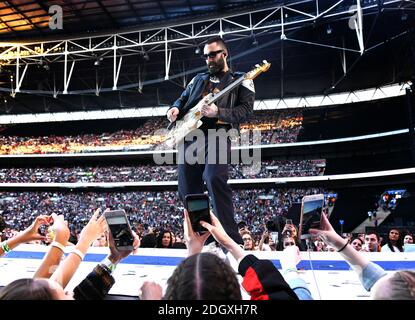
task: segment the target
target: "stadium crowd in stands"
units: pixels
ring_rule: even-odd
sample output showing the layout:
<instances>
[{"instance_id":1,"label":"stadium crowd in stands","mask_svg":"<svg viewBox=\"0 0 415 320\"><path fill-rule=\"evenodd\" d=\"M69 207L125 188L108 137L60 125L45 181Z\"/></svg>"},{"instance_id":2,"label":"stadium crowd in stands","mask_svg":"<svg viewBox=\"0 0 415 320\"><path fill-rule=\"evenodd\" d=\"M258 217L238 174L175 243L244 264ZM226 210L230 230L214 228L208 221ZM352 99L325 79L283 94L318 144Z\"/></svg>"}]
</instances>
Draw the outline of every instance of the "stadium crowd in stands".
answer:
<instances>
[{"instance_id":1,"label":"stadium crowd in stands","mask_svg":"<svg viewBox=\"0 0 415 320\"><path fill-rule=\"evenodd\" d=\"M281 273L270 260L257 258L250 251L257 250L249 230L241 230L245 243L243 249L227 235L216 216L211 214L211 223L202 221L201 224L208 232L201 234L194 233L187 210L183 210L182 215L185 243L188 255L175 269L167 282L167 287L163 297L162 287L151 279L143 283L139 294L143 300L186 300L203 299L242 300L241 289L233 268L228 260L231 255L242 278L242 286L252 300L314 300L306 281L299 276L297 265L301 260L299 245L294 238L294 234L282 238ZM64 216L55 214L34 216L30 224L21 232L1 241L0 248L0 256L6 254L22 243L31 243L49 238L50 245L33 277L14 280L0 290L0 300L77 300L104 299L116 281L112 274L118 263L132 253L136 254L141 242L139 236L133 231L133 249L119 250L109 232L103 216L97 208L82 229L78 238L71 244L69 225ZM321 229L310 229L310 234L329 251L338 252L356 272L363 287L370 292L372 299L387 300L414 300L415 271L411 270L398 270L389 274L379 265L370 261L366 255L359 253L349 239L337 234L326 216L322 214ZM89 247L104 234L108 239L107 244L110 252L71 292L65 289L86 255ZM211 234L217 242L227 253L223 259L217 252L202 252L205 242ZM172 234L163 229L158 235L157 248L173 248ZM392 240L394 245L398 245L398 233L394 227L389 234L388 246ZM41 235L41 227L47 227L54 231L52 236ZM66 257L62 256L68 246L73 247ZM265 240L263 236L259 247L263 250ZM200 272L206 269L210 272ZM294 232L295 227L289 229ZM205 248L214 248L209 245Z\"/></svg>"},{"instance_id":2,"label":"stadium crowd in stands","mask_svg":"<svg viewBox=\"0 0 415 320\"><path fill-rule=\"evenodd\" d=\"M154 134L157 130L166 128L168 124L166 117L155 117L149 119L141 126L135 130L122 130L111 133L105 132L99 135L95 134L82 134L75 136L57 136L53 135L38 137L28 137L0 135L0 154L37 154L60 153L98 152L105 151L123 151L143 149L153 149L165 139L164 135ZM261 138L262 144L295 142L299 133L303 119L301 110L285 110L281 111L263 111L259 114L255 114L255 118L247 124L241 124L241 132L254 129L261 130Z\"/></svg>"},{"instance_id":3,"label":"stadium crowd in stands","mask_svg":"<svg viewBox=\"0 0 415 320\"><path fill-rule=\"evenodd\" d=\"M138 165L134 166L101 166L93 167L45 168L40 167L36 168L20 168L0 169L0 177L3 182L30 183L38 182L49 183L101 182L129 182L152 181L173 181L177 180L177 171L175 166ZM324 173L325 164L325 160L272 160L261 162L259 172L251 171L249 166L241 165L231 165L229 174L231 179L258 178L287 177L316 176Z\"/></svg>"},{"instance_id":4,"label":"stadium crowd in stands","mask_svg":"<svg viewBox=\"0 0 415 320\"><path fill-rule=\"evenodd\" d=\"M180 238L183 238L181 206L176 192L129 192L121 193L117 192L105 193L88 192L76 193L44 192L0 192L0 210L3 218L10 226L3 231L9 236L25 228L40 214L62 214L69 223L71 231L74 235L78 234L93 211L97 208L105 208L124 209L127 213L131 223L136 227L140 235L151 230L168 230ZM233 191L236 222L244 221L249 227L251 233L259 239L264 230L265 222L279 216L285 217L293 203L299 203L304 195L328 192L326 190L317 188L307 189L285 189L279 190L269 189L243 190Z\"/></svg>"}]
</instances>

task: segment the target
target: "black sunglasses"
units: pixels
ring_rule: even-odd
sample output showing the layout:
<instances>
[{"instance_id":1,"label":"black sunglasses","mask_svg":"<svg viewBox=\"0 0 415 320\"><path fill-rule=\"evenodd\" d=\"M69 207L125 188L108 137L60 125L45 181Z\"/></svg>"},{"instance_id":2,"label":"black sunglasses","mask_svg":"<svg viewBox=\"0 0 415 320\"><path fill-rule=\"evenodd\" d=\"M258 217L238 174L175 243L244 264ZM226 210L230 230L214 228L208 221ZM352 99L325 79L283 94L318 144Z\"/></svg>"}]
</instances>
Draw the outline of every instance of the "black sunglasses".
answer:
<instances>
[{"instance_id":1,"label":"black sunglasses","mask_svg":"<svg viewBox=\"0 0 415 320\"><path fill-rule=\"evenodd\" d=\"M217 54L224 52L224 50L217 50L219 51L214 51L210 52L207 54L203 54L203 57L206 59L210 58L214 58L218 55Z\"/></svg>"}]
</instances>

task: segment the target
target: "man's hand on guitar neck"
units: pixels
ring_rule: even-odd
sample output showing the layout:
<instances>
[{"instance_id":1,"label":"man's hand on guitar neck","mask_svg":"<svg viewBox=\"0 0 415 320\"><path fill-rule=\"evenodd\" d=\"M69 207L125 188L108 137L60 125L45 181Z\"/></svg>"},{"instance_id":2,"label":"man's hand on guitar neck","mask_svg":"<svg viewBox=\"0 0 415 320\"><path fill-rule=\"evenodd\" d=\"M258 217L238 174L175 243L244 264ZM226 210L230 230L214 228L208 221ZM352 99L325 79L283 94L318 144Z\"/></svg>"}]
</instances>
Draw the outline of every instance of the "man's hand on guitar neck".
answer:
<instances>
[{"instance_id":1,"label":"man's hand on guitar neck","mask_svg":"<svg viewBox=\"0 0 415 320\"><path fill-rule=\"evenodd\" d=\"M205 98L203 101L202 105L201 110L202 115L206 117L211 118L217 117L218 113L218 108L214 103L210 104L207 103L208 100Z\"/></svg>"},{"instance_id":2,"label":"man's hand on guitar neck","mask_svg":"<svg viewBox=\"0 0 415 320\"><path fill-rule=\"evenodd\" d=\"M179 113L179 109L176 107L172 107L174 108L169 109L167 113L167 117L170 122L172 122L176 121L177 117Z\"/></svg>"}]
</instances>

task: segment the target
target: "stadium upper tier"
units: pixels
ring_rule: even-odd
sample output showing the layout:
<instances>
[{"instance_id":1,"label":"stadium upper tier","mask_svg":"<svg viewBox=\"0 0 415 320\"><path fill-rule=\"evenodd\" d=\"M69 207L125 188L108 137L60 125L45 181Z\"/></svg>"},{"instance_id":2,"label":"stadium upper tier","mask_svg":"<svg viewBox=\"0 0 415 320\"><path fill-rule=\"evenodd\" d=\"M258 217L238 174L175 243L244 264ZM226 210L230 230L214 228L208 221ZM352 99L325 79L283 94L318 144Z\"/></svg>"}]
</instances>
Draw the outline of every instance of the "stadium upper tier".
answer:
<instances>
[{"instance_id":1,"label":"stadium upper tier","mask_svg":"<svg viewBox=\"0 0 415 320\"><path fill-rule=\"evenodd\" d=\"M407 112L405 104L405 97L396 97L391 99L387 99L371 102L364 102L333 107L316 108L310 109L304 108L280 110L266 110L256 111L250 120L240 126L241 132L259 130L261 134L261 145L268 145L352 137L362 135L368 135L407 128ZM140 150L153 150L164 140L165 136L157 132L167 127L169 121L164 117L154 117L145 119L128 119L85 121L62 123L24 124L3 126L0 137L0 154L6 155L35 154L72 153L117 152Z\"/></svg>"},{"instance_id":2,"label":"stadium upper tier","mask_svg":"<svg viewBox=\"0 0 415 320\"><path fill-rule=\"evenodd\" d=\"M0 178L2 182L8 182L31 183L35 182L54 183L97 182L133 182L142 181L146 182L151 181L177 181L177 170L176 166L137 165L135 166L115 166L77 167L61 168L57 167L49 168L22 168L0 169ZM245 165L231 165L229 176L232 179L267 178L278 177L291 177L314 176L323 174L326 163L324 159L318 160L264 161L258 167Z\"/></svg>"},{"instance_id":3,"label":"stadium upper tier","mask_svg":"<svg viewBox=\"0 0 415 320\"><path fill-rule=\"evenodd\" d=\"M113 132L105 132L101 134L84 134L73 136L60 136L52 135L37 137L33 136L29 137L15 136L0 136L0 154L34 154L57 153L68 153L91 152L153 149L164 140L165 136L156 132L159 130L168 126L168 120L163 117L151 118L140 125L136 125L136 130L120 130ZM248 123L242 124L240 128L242 132L250 130L261 130L261 143L278 143L295 142L301 128L302 120L301 110L286 110L277 113L270 111L264 111L255 115L255 117Z\"/></svg>"}]
</instances>

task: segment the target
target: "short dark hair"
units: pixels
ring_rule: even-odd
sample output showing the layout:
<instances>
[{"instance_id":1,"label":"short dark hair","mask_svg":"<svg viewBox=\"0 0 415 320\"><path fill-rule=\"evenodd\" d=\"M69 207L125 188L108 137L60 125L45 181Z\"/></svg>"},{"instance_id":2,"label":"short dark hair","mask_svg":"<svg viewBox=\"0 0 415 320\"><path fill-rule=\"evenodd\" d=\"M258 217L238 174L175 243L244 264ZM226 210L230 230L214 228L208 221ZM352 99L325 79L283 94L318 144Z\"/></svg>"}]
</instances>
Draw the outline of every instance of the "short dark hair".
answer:
<instances>
[{"instance_id":1,"label":"short dark hair","mask_svg":"<svg viewBox=\"0 0 415 320\"><path fill-rule=\"evenodd\" d=\"M143 248L153 248L156 246L157 242L156 235L153 233L148 233L142 237L140 247Z\"/></svg>"},{"instance_id":2,"label":"short dark hair","mask_svg":"<svg viewBox=\"0 0 415 320\"><path fill-rule=\"evenodd\" d=\"M228 48L225 42L222 38L218 36L215 36L210 38L206 41L205 45L212 44L210 43L215 43L215 42L219 44L225 51L228 55Z\"/></svg>"},{"instance_id":3,"label":"short dark hair","mask_svg":"<svg viewBox=\"0 0 415 320\"><path fill-rule=\"evenodd\" d=\"M369 231L364 235L367 236L365 235L370 235L374 234L376 237L379 243L380 239L380 237L378 233L375 231Z\"/></svg>"},{"instance_id":4,"label":"short dark hair","mask_svg":"<svg viewBox=\"0 0 415 320\"><path fill-rule=\"evenodd\" d=\"M247 225L245 221L242 221L237 224L238 229L240 229L246 227L247 227Z\"/></svg>"}]
</instances>

